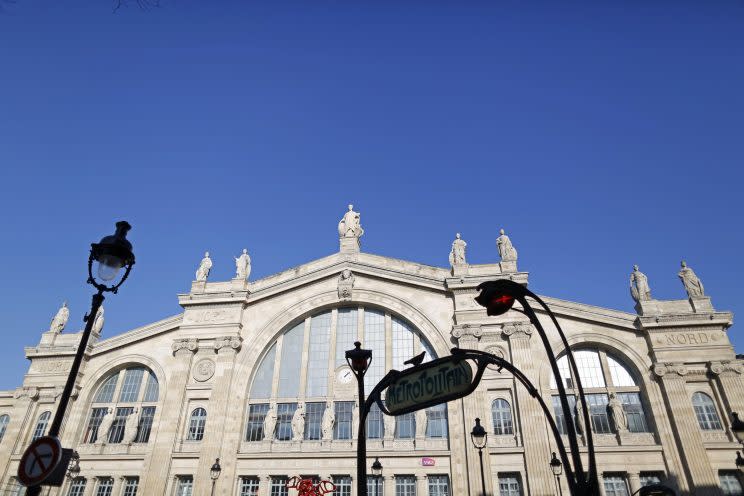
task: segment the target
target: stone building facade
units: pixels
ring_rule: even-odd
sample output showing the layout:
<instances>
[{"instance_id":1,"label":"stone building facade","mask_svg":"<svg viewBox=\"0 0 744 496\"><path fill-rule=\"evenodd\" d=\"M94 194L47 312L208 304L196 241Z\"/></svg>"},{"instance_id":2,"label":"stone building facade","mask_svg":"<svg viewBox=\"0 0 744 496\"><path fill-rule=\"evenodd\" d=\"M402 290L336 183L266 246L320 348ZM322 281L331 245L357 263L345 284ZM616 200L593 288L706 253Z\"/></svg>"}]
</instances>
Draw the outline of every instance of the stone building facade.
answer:
<instances>
[{"instance_id":1,"label":"stone building facade","mask_svg":"<svg viewBox=\"0 0 744 496\"><path fill-rule=\"evenodd\" d=\"M493 318L474 302L478 283L503 277L528 285L528 272L519 270L512 242L500 237L501 262L468 265L460 236L453 243L450 267L435 267L361 252L359 216L351 208L339 225L340 251L323 258L256 281L248 281L250 258L234 280L212 281L202 266L188 293L178 295L182 313L110 338L93 335L61 435L62 444L80 452L80 475L45 494L82 496L191 495L283 496L285 478L298 475L334 480L338 495L355 495L356 387L342 355L357 339L374 352L367 387L422 350L428 359L447 355L453 346L484 350L503 356L527 374L550 405L558 392L539 339L524 315L515 311ZM546 297L577 355L590 406L591 426L594 436L604 496L627 495L658 479L685 495L736 494L741 489L734 461L738 445L730 430L730 411L744 412L744 370L727 336L732 313L716 311L701 293L670 302L639 296L634 314ZM370 495L403 496L480 495L479 455L468 436L477 416L488 430L484 460L487 494L541 496L568 493L564 477L555 478L548 464L555 445L540 407L507 372L490 369L473 395L420 413L394 418L373 411L367 424L369 461L379 456L383 476L369 480ZM14 477L24 448L48 427L81 333L60 332L58 327L43 334L39 343L24 350L31 364L20 388L0 393L0 494L23 494ZM562 347L546 316L540 313L558 355ZM562 360L562 380L571 393L575 381ZM209 470L218 457L222 471L213 488ZM555 409L559 426L577 417ZM622 414L607 406L613 397L622 403Z\"/></svg>"}]
</instances>

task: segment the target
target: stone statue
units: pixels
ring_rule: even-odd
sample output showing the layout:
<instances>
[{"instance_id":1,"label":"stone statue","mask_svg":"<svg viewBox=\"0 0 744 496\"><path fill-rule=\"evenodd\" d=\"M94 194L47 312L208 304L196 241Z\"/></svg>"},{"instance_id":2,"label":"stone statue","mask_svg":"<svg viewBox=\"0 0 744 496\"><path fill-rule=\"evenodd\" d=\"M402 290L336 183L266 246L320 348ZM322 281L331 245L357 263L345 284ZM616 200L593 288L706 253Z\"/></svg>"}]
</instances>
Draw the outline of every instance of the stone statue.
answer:
<instances>
[{"instance_id":1,"label":"stone statue","mask_svg":"<svg viewBox=\"0 0 744 496\"><path fill-rule=\"evenodd\" d=\"M577 430L579 434L586 434L584 419L583 410L581 402L577 396L576 400L575 411L575 425Z\"/></svg>"},{"instance_id":2,"label":"stone statue","mask_svg":"<svg viewBox=\"0 0 744 496\"><path fill-rule=\"evenodd\" d=\"M686 262L683 260L681 263L681 269L678 275L682 282L689 298L704 296L704 288L702 283L691 268L687 266Z\"/></svg>"},{"instance_id":3,"label":"stone statue","mask_svg":"<svg viewBox=\"0 0 744 496\"><path fill-rule=\"evenodd\" d=\"M611 393L609 397L608 407L615 427L618 432L624 432L628 430L627 421L627 417L621 402L617 397L615 393Z\"/></svg>"},{"instance_id":4,"label":"stone statue","mask_svg":"<svg viewBox=\"0 0 744 496\"><path fill-rule=\"evenodd\" d=\"M49 331L51 332L60 333L65 327L68 321L69 317L69 310L65 301L63 304L51 321Z\"/></svg>"},{"instance_id":5,"label":"stone statue","mask_svg":"<svg viewBox=\"0 0 744 496\"><path fill-rule=\"evenodd\" d=\"M138 414L138 410L136 407L127 417L125 423L125 429L123 438L122 442L126 444L132 444L136 438L140 417Z\"/></svg>"},{"instance_id":6,"label":"stone statue","mask_svg":"<svg viewBox=\"0 0 744 496\"><path fill-rule=\"evenodd\" d=\"M505 233L504 229L500 229L500 236L496 239L497 246L502 262L516 262L518 256L517 251L512 244L510 239Z\"/></svg>"},{"instance_id":7,"label":"stone statue","mask_svg":"<svg viewBox=\"0 0 744 496\"><path fill-rule=\"evenodd\" d=\"M235 257L236 269L236 279L247 280L250 274L251 270L251 259L247 253L247 249L243 249L242 253L239 257Z\"/></svg>"},{"instance_id":8,"label":"stone statue","mask_svg":"<svg viewBox=\"0 0 744 496\"><path fill-rule=\"evenodd\" d=\"M352 411L352 439L356 439L358 436L360 417L359 407L355 404Z\"/></svg>"},{"instance_id":9,"label":"stone statue","mask_svg":"<svg viewBox=\"0 0 744 496\"><path fill-rule=\"evenodd\" d=\"M99 306L99 307L94 320L92 328L92 333L96 335L100 335L104 324L104 310L103 305Z\"/></svg>"},{"instance_id":10,"label":"stone statue","mask_svg":"<svg viewBox=\"0 0 744 496\"><path fill-rule=\"evenodd\" d=\"M461 234L456 232L456 239L453 241L451 251L449 257L449 261L451 266L466 264L466 260L465 251L467 244L464 240L461 239Z\"/></svg>"},{"instance_id":11,"label":"stone statue","mask_svg":"<svg viewBox=\"0 0 744 496\"><path fill-rule=\"evenodd\" d=\"M299 403L294 413L291 421L291 425L293 433L293 440L297 441L302 440L304 436L305 420L305 411L303 403Z\"/></svg>"},{"instance_id":12,"label":"stone statue","mask_svg":"<svg viewBox=\"0 0 744 496\"><path fill-rule=\"evenodd\" d=\"M328 440L333 439L333 430L335 422L335 415L333 403L329 402L326 405L321 424L322 430L322 438Z\"/></svg>"},{"instance_id":13,"label":"stone statue","mask_svg":"<svg viewBox=\"0 0 744 496\"><path fill-rule=\"evenodd\" d=\"M264 419L263 426L263 430L264 440L273 440L274 434L277 419L275 407L272 403L268 410Z\"/></svg>"},{"instance_id":14,"label":"stone statue","mask_svg":"<svg viewBox=\"0 0 744 496\"><path fill-rule=\"evenodd\" d=\"M648 301L652 299L650 289L646 275L639 271L638 265L633 265L633 271L630 276L630 289L633 299L637 302L644 301Z\"/></svg>"},{"instance_id":15,"label":"stone statue","mask_svg":"<svg viewBox=\"0 0 744 496\"><path fill-rule=\"evenodd\" d=\"M109 408L106 411L106 412L102 418L97 431L96 443L101 444L106 444L108 441L108 435L114 420L113 410Z\"/></svg>"},{"instance_id":16,"label":"stone statue","mask_svg":"<svg viewBox=\"0 0 744 496\"><path fill-rule=\"evenodd\" d=\"M205 252L205 256L201 261L199 266L196 272L196 281L206 281L210 271L212 267L212 262L209 256L209 252Z\"/></svg>"},{"instance_id":17,"label":"stone statue","mask_svg":"<svg viewBox=\"0 0 744 496\"><path fill-rule=\"evenodd\" d=\"M416 439L423 439L425 436L427 424L427 416L426 409L421 409L416 411L415 415L415 419Z\"/></svg>"},{"instance_id":18,"label":"stone statue","mask_svg":"<svg viewBox=\"0 0 744 496\"><path fill-rule=\"evenodd\" d=\"M358 238L362 236L364 232L360 224L360 213L353 211L353 205L349 204L348 206L348 210L339 223L338 228L340 238L349 237L354 237Z\"/></svg>"},{"instance_id":19,"label":"stone statue","mask_svg":"<svg viewBox=\"0 0 744 496\"><path fill-rule=\"evenodd\" d=\"M383 415L384 433L384 438L389 439L394 438L396 421L395 416L382 414Z\"/></svg>"},{"instance_id":20,"label":"stone statue","mask_svg":"<svg viewBox=\"0 0 744 496\"><path fill-rule=\"evenodd\" d=\"M352 291L355 277L350 269L343 270L338 279L338 295L339 299L346 300L350 300L352 296Z\"/></svg>"}]
</instances>

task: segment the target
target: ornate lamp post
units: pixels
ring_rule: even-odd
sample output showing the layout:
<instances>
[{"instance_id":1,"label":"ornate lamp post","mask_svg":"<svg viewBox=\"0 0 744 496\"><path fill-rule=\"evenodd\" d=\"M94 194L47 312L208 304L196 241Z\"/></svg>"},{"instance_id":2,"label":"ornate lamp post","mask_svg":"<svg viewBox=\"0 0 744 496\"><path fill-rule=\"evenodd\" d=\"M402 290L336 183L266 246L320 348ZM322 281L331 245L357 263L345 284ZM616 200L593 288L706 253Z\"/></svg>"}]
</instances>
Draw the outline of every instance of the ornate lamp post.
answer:
<instances>
[{"instance_id":1,"label":"ornate lamp post","mask_svg":"<svg viewBox=\"0 0 744 496\"><path fill-rule=\"evenodd\" d=\"M487 432L480 423L480 418L475 418L475 424L471 432L471 439L475 448L478 449L479 456L482 488L482 496L486 496L486 491L484 471L482 451L487 443Z\"/></svg>"},{"instance_id":2,"label":"ornate lamp post","mask_svg":"<svg viewBox=\"0 0 744 496\"><path fill-rule=\"evenodd\" d=\"M372 468L372 472L375 476L376 483L375 486L375 492L374 496L380 496L380 480L382 473L383 467L377 456L371 467Z\"/></svg>"},{"instance_id":3,"label":"ornate lamp post","mask_svg":"<svg viewBox=\"0 0 744 496\"><path fill-rule=\"evenodd\" d=\"M355 349L345 351L345 357L347 362L355 376L357 381L359 402L359 423L357 437L357 496L367 496L366 463L366 431L365 427L366 421L365 402L364 377L372 361L372 350L362 349L359 341L354 343Z\"/></svg>"},{"instance_id":4,"label":"ornate lamp post","mask_svg":"<svg viewBox=\"0 0 744 496\"><path fill-rule=\"evenodd\" d=\"M125 221L116 222L116 229L115 234L103 237L100 242L92 244L88 261L88 276L87 283L97 288L97 293L93 295L90 313L83 318L86 324L79 344L53 420L47 436L57 438L59 433L87 345L97 313L103 302L105 292L117 293L119 288L128 277L135 260L131 244L126 238L128 232L131 228L130 224ZM27 496L38 496L41 491L41 486L30 486L27 492ZM116 283L115 279L123 268L124 272ZM95 262L97 278L93 274L93 266Z\"/></svg>"},{"instance_id":5,"label":"ornate lamp post","mask_svg":"<svg viewBox=\"0 0 744 496\"><path fill-rule=\"evenodd\" d=\"M561 376L556 358L547 335L534 310L527 300L528 296L539 304L551 319L561 339L571 371L574 377L581 407L584 423L587 427L585 435L587 447L588 469L586 476L580 454L578 437L574 423L569 421L566 425L572 460L571 464L564 458L567 481L572 495L594 495L600 493L596 467L596 460L588 408L574 357L567 340L555 316L543 300L522 285L507 279L483 282L477 289L481 292L475 301L487 309L487 315L492 316L501 315L512 309L527 316L538 332L546 352L553 374L556 379L562 410L569 416L570 409L568 397ZM515 302L519 302L522 309L513 308ZM561 450L561 457L565 456Z\"/></svg>"},{"instance_id":6,"label":"ornate lamp post","mask_svg":"<svg viewBox=\"0 0 744 496\"><path fill-rule=\"evenodd\" d=\"M212 466L210 470L210 477L212 481L211 494L214 495L215 485L216 481L219 477L221 473L221 467L219 463L220 458L216 458L215 462Z\"/></svg>"},{"instance_id":7,"label":"ornate lamp post","mask_svg":"<svg viewBox=\"0 0 744 496\"><path fill-rule=\"evenodd\" d=\"M556 484L558 488L560 496L562 496L562 490L560 482L560 476L562 473L562 463L557 457L555 452L552 452L552 457L549 463L551 469L556 479Z\"/></svg>"},{"instance_id":8,"label":"ornate lamp post","mask_svg":"<svg viewBox=\"0 0 744 496\"><path fill-rule=\"evenodd\" d=\"M79 464L80 459L79 455L77 451L73 451L73 453L70 459L70 465L67 470L66 477L71 480L74 480L79 474L81 470Z\"/></svg>"}]
</instances>

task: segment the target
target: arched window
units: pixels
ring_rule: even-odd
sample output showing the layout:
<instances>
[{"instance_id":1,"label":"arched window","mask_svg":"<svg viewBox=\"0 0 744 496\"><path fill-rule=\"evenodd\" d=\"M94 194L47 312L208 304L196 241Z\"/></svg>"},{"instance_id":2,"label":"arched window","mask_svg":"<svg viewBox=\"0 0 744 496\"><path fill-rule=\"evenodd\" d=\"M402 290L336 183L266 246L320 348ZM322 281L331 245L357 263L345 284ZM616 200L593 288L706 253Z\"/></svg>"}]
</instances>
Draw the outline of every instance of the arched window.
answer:
<instances>
[{"instance_id":1,"label":"arched window","mask_svg":"<svg viewBox=\"0 0 744 496\"><path fill-rule=\"evenodd\" d=\"M695 392L692 397L692 401L693 405L699 425L702 430L722 430L722 426L712 398L706 394L701 392Z\"/></svg>"},{"instance_id":2,"label":"arched window","mask_svg":"<svg viewBox=\"0 0 744 496\"><path fill-rule=\"evenodd\" d=\"M133 366L113 373L104 380L94 395L83 443L119 443L123 441L138 443L148 443L159 395L159 384L153 372L144 366ZM99 428L102 424L107 431L99 433ZM138 416L135 422L128 418L132 415ZM126 432L129 428L133 432Z\"/></svg>"},{"instance_id":3,"label":"arched window","mask_svg":"<svg viewBox=\"0 0 744 496\"><path fill-rule=\"evenodd\" d=\"M352 406L357 397L355 378L345 359L345 351L353 348L353 343L359 339L365 348L373 350L373 358L365 377L365 387L367 394L390 369L402 370L407 367L403 362L425 350L427 361L436 358L432 347L418 330L402 318L383 310L357 306L320 311L288 326L268 347L256 370L250 389L245 440L256 441L265 439L282 440L292 439L291 420L298 403L298 398L304 396L305 418L304 439L317 439L321 435L322 415L330 399L335 416L333 439L346 439L357 436L351 430L354 412ZM446 438L448 434L446 404L427 409L426 438ZM374 405L367 419L367 432L370 439L385 437L383 415ZM397 430L396 437L415 437L415 420L412 415L410 419L397 418L397 423L403 423ZM262 426L269 410L276 418L274 432L264 435ZM269 405L276 405L274 410L269 409Z\"/></svg>"},{"instance_id":4,"label":"arched window","mask_svg":"<svg viewBox=\"0 0 744 496\"><path fill-rule=\"evenodd\" d=\"M9 415L5 414L4 415L0 415L0 442L1 442L7 429L7 425L8 425L10 419Z\"/></svg>"},{"instance_id":5,"label":"arched window","mask_svg":"<svg viewBox=\"0 0 744 496\"><path fill-rule=\"evenodd\" d=\"M585 394L593 432L598 433L608 433L617 432L618 426L613 425L612 416L608 407L610 395L614 394L621 403L625 414L627 425L619 427L632 432L649 432L642 401L641 389L630 370L618 359L600 349L581 349L573 351L581 383ZM583 420L577 418L577 400L576 379L570 369L567 357L565 355L557 360L561 379L569 396L570 417L578 430L582 429ZM553 394L553 404L558 427L562 434L567 434L567 417L562 410L558 394ZM557 390L556 378L551 376L550 389Z\"/></svg>"},{"instance_id":6,"label":"arched window","mask_svg":"<svg viewBox=\"0 0 744 496\"><path fill-rule=\"evenodd\" d=\"M191 414L188 430L187 440L196 441L201 441L203 438L207 415L205 408L196 408Z\"/></svg>"},{"instance_id":7,"label":"arched window","mask_svg":"<svg viewBox=\"0 0 744 496\"><path fill-rule=\"evenodd\" d=\"M41 414L38 419L32 436L32 442L39 438L45 435L48 423L51 416L51 412L47 411Z\"/></svg>"},{"instance_id":8,"label":"arched window","mask_svg":"<svg viewBox=\"0 0 744 496\"><path fill-rule=\"evenodd\" d=\"M513 434L513 425L511 408L508 402L503 399L497 399L492 402L492 414L494 434L499 435L509 435Z\"/></svg>"}]
</instances>

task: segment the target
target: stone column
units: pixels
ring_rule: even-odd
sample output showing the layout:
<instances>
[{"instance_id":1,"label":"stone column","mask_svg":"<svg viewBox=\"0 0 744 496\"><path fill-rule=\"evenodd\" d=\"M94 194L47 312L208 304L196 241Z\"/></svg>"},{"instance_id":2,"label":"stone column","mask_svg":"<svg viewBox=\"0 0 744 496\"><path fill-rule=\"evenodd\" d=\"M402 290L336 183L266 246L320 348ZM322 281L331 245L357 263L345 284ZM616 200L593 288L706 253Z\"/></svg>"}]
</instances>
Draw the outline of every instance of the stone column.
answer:
<instances>
[{"instance_id":1,"label":"stone column","mask_svg":"<svg viewBox=\"0 0 744 496\"><path fill-rule=\"evenodd\" d=\"M426 474L418 474L416 480L416 495L428 495L428 482Z\"/></svg>"},{"instance_id":2,"label":"stone column","mask_svg":"<svg viewBox=\"0 0 744 496\"><path fill-rule=\"evenodd\" d=\"M678 445L678 451L681 456L686 475L689 479L689 487L694 488L695 496L719 496L723 493L719 487L719 481L710 463L688 391L684 377L687 373L687 368L681 364L674 365L657 363L653 367L653 371L660 379L663 393L667 403L667 409ZM681 491L683 496L690 493L686 491Z\"/></svg>"},{"instance_id":3,"label":"stone column","mask_svg":"<svg viewBox=\"0 0 744 496\"><path fill-rule=\"evenodd\" d=\"M155 495L165 494L168 482L172 459L172 452L178 435L179 421L182 416L185 393L185 387L189 376L191 363L193 355L198 349L198 341L194 339L179 339L173 342L174 363L169 368L165 363L163 369L171 371L166 386L163 390L165 395L160 412L156 412L156 417L149 442L154 446L146 457L143 465L147 468L143 474L142 494Z\"/></svg>"},{"instance_id":4,"label":"stone column","mask_svg":"<svg viewBox=\"0 0 744 496\"><path fill-rule=\"evenodd\" d=\"M630 494L634 494L641 488L639 473L628 473L628 481L630 488Z\"/></svg>"},{"instance_id":5,"label":"stone column","mask_svg":"<svg viewBox=\"0 0 744 496\"><path fill-rule=\"evenodd\" d=\"M83 496L92 496L94 493L95 488L97 481L97 477L91 477L87 478Z\"/></svg>"},{"instance_id":6,"label":"stone column","mask_svg":"<svg viewBox=\"0 0 744 496\"><path fill-rule=\"evenodd\" d=\"M211 491L212 483L210 476L210 470L216 458L220 458L221 474L215 485L215 496L231 494L233 482L235 477L235 453L222 455L222 448L226 425L228 419L227 410L229 402L232 398L231 391L235 358L241 346L242 340L238 335L216 338L214 347L217 354L215 371L207 416L207 421L197 471L194 478L194 494L207 494ZM242 434L242 429L237 429L238 435Z\"/></svg>"},{"instance_id":7,"label":"stone column","mask_svg":"<svg viewBox=\"0 0 744 496\"><path fill-rule=\"evenodd\" d=\"M743 368L740 362L732 361L734 362L710 362L709 369L711 373L716 379L719 385L725 403L728 409L726 413L725 418L721 420L729 426L731 421L730 415L733 411L739 413L740 418L744 420L744 381L742 377Z\"/></svg>"},{"instance_id":8,"label":"stone column","mask_svg":"<svg viewBox=\"0 0 744 496\"><path fill-rule=\"evenodd\" d=\"M600 495L601 496L606 496L606 492L604 482L604 476L602 472L598 472L597 476L598 480Z\"/></svg>"},{"instance_id":9,"label":"stone column","mask_svg":"<svg viewBox=\"0 0 744 496\"><path fill-rule=\"evenodd\" d=\"M529 489L529 494L536 496L551 495L554 491L554 477L547 462L552 458L549 440L553 437L546 429L545 414L537 401L530 395L521 383L515 385L516 404L513 411L519 411L519 418L523 440L526 472L526 482ZM532 325L526 322L519 322L505 324L502 331L509 341L512 363L526 375L534 385L538 383L537 371L534 366L535 360L530 339L533 332Z\"/></svg>"}]
</instances>

